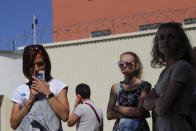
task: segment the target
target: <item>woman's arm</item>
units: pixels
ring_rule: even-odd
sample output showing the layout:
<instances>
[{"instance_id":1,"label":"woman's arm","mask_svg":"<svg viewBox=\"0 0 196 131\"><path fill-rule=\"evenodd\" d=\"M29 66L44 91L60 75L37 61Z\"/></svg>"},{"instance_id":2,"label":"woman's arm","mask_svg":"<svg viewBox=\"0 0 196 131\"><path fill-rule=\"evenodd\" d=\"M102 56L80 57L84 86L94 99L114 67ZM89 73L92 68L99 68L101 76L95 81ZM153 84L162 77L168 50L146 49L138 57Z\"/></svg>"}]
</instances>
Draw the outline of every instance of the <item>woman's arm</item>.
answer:
<instances>
[{"instance_id":1,"label":"woman's arm","mask_svg":"<svg viewBox=\"0 0 196 131\"><path fill-rule=\"evenodd\" d=\"M183 86L183 83L177 82L169 82L169 84L164 96L160 98L157 99L156 101L157 101L155 105L155 109L154 109L157 115L160 116L164 115L170 108L172 106L181 90L182 90Z\"/></svg>"},{"instance_id":2,"label":"woman's arm","mask_svg":"<svg viewBox=\"0 0 196 131\"><path fill-rule=\"evenodd\" d=\"M126 116L141 116L141 112L139 111L138 107L131 107L119 106L115 106L114 111L115 111Z\"/></svg>"},{"instance_id":3,"label":"woman's arm","mask_svg":"<svg viewBox=\"0 0 196 131\"><path fill-rule=\"evenodd\" d=\"M114 108L116 105L117 96L118 84L113 84L115 85L112 85L110 93L110 96L107 108L107 119L110 120L114 119L121 118L121 115L118 113L114 111Z\"/></svg>"},{"instance_id":4,"label":"woman's arm","mask_svg":"<svg viewBox=\"0 0 196 131\"><path fill-rule=\"evenodd\" d=\"M69 105L67 97L67 89L63 88L65 89L62 89L58 96L59 97L53 97L48 100L48 101L56 114L60 117L60 119L64 121L64 122L68 120L69 114Z\"/></svg>"},{"instance_id":5,"label":"woman's arm","mask_svg":"<svg viewBox=\"0 0 196 131\"><path fill-rule=\"evenodd\" d=\"M131 107L117 106L113 109L121 114L128 116L137 116L139 117L143 115L143 103L144 99L148 96L151 88L150 85L146 85L148 86L145 86L141 93L140 98L139 96L138 106L136 107Z\"/></svg>"},{"instance_id":6,"label":"woman's arm","mask_svg":"<svg viewBox=\"0 0 196 131\"><path fill-rule=\"evenodd\" d=\"M175 65L175 69L174 67L170 74L170 78L168 82L168 86L167 86L163 96L162 96L158 98L150 98L152 99L151 102L154 103L154 108L153 110L155 111L156 115L160 116L165 115L172 106L176 101L177 100L180 93L185 93L181 91L183 91L183 88L192 88L190 87L186 87L187 83L193 84L195 80L195 77L193 69L191 65L184 61L179 61L178 64ZM158 85L156 86L161 86L161 83L160 85L156 84ZM162 87L158 87L160 88ZM192 95L191 93L190 95Z\"/></svg>"},{"instance_id":7,"label":"woman's arm","mask_svg":"<svg viewBox=\"0 0 196 131\"><path fill-rule=\"evenodd\" d=\"M155 90L156 89L152 89L150 92L150 95L144 99L143 107L147 110L154 110L155 106L159 96L157 94Z\"/></svg>"},{"instance_id":8,"label":"woman's arm","mask_svg":"<svg viewBox=\"0 0 196 131\"><path fill-rule=\"evenodd\" d=\"M35 97L38 92L34 91L36 90L31 89L30 92L30 96L27 102L25 102L22 108L20 108L20 104L16 103L14 103L12 108L10 120L10 124L13 129L16 130L20 124L23 119L30 109L35 99Z\"/></svg>"},{"instance_id":9,"label":"woman's arm","mask_svg":"<svg viewBox=\"0 0 196 131\"><path fill-rule=\"evenodd\" d=\"M31 103L25 103L25 105L20 109L19 110L20 105L18 103L14 103L12 109L10 120L10 124L12 129L16 130L20 124L24 117L28 112L31 106Z\"/></svg>"},{"instance_id":10,"label":"woman's arm","mask_svg":"<svg viewBox=\"0 0 196 131\"><path fill-rule=\"evenodd\" d=\"M155 107L157 102L158 98L153 98L149 97L145 99L144 102L143 106L145 109L151 111L149 110L154 110Z\"/></svg>"},{"instance_id":11,"label":"woman's arm","mask_svg":"<svg viewBox=\"0 0 196 131\"><path fill-rule=\"evenodd\" d=\"M177 82L169 82L168 87L166 91L164 96L159 98L158 97L154 98L152 97L145 99L144 106L145 109L150 110L154 110L157 115L160 116L164 115L169 109L175 101L176 99L178 94L179 94L183 87L183 83Z\"/></svg>"}]
</instances>

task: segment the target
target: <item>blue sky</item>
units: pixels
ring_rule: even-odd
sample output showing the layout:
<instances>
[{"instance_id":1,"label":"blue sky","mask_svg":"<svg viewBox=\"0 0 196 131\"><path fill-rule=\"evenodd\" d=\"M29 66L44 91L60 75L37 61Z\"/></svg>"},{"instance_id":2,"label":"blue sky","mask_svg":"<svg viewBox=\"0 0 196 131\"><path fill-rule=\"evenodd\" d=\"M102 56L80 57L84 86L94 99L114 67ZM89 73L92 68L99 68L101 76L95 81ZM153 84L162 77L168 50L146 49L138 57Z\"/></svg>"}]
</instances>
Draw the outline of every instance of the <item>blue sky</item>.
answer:
<instances>
[{"instance_id":1,"label":"blue sky","mask_svg":"<svg viewBox=\"0 0 196 131\"><path fill-rule=\"evenodd\" d=\"M32 29L33 19L33 15L35 15L38 20L37 30L38 34L37 33L37 38L39 42L42 41L49 42L53 39L51 33L49 36L48 32L52 30L52 0L0 0L0 50L11 50L13 49L12 44L14 39L16 44L15 48L18 46L32 44L33 40ZM46 38L46 34L47 36L48 38ZM48 40L49 37L50 40Z\"/></svg>"}]
</instances>

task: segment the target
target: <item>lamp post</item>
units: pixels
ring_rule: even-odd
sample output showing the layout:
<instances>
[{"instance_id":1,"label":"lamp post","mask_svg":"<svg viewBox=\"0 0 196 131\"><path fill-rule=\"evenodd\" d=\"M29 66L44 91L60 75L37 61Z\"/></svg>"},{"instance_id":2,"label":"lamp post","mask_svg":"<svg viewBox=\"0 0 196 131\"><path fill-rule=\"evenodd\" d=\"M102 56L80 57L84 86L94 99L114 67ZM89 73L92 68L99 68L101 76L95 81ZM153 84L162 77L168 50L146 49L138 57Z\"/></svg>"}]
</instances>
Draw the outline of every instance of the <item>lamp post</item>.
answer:
<instances>
[{"instance_id":1,"label":"lamp post","mask_svg":"<svg viewBox=\"0 0 196 131\"><path fill-rule=\"evenodd\" d=\"M33 32L33 36L34 44L36 44L36 25L38 24L38 20L36 18L34 14L33 18L33 22L32 26Z\"/></svg>"},{"instance_id":2,"label":"lamp post","mask_svg":"<svg viewBox=\"0 0 196 131\"><path fill-rule=\"evenodd\" d=\"M13 53L15 50L15 38L13 41Z\"/></svg>"}]
</instances>

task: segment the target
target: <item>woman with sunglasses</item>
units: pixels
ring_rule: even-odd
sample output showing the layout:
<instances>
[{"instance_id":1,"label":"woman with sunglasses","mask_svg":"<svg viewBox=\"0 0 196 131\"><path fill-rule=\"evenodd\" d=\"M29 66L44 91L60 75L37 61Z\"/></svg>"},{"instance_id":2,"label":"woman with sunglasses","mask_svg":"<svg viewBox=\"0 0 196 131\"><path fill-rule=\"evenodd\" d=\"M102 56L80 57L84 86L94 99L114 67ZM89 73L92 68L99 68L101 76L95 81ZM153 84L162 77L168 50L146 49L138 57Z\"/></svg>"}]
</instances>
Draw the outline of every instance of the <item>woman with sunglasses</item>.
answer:
<instances>
[{"instance_id":1,"label":"woman with sunglasses","mask_svg":"<svg viewBox=\"0 0 196 131\"><path fill-rule=\"evenodd\" d=\"M148 110L152 110L153 124L153 131L191 131L190 125L187 120L188 115L189 116L192 100L192 94L195 82L195 79L193 67L195 68L195 58L193 54L191 45L183 29L182 28L180 23L170 22L172 23L167 23L161 24L154 39L154 43L152 51L152 56L153 58L151 62L152 67L161 67L165 66L164 70L161 73L155 87L151 92L149 97L145 99L143 104L144 108Z\"/></svg>"},{"instance_id":2,"label":"woman with sunglasses","mask_svg":"<svg viewBox=\"0 0 196 131\"><path fill-rule=\"evenodd\" d=\"M19 127L20 130L27 130L31 128L40 128L40 130L53 130L52 127L54 123L48 124L53 118L57 118L57 122L60 117L59 123L59 127L55 127L58 131L62 131L62 126L60 120L67 121L69 113L69 106L67 96L67 92L68 88L65 83L52 77L51 74L51 63L48 54L42 45L31 45L24 48L23 57L23 73L25 77L29 80L28 83L23 84L17 87L10 98L13 104L10 121L12 129L16 129ZM35 77L34 73L40 71L45 72L45 77L41 80ZM40 117L40 114L32 115L41 111L44 115ZM52 118L48 121L45 121L47 118ZM25 123L29 122L30 125L25 125ZM34 120L34 115L38 120ZM43 107L45 103L46 103L46 107ZM40 120L44 118L44 122ZM28 120L29 117L33 120ZM41 124L46 122L46 125ZM36 103L41 102L38 104Z\"/></svg>"},{"instance_id":3,"label":"woman with sunglasses","mask_svg":"<svg viewBox=\"0 0 196 131\"><path fill-rule=\"evenodd\" d=\"M151 89L151 84L145 81L141 80L142 66L138 56L135 53L131 52L126 52L122 54L121 53L120 60L118 63L118 65L121 71L124 76L124 80L119 82L120 83L113 84L110 92L110 96L108 105L107 110L107 116L108 120L116 119L116 121L113 128L113 131L137 131L149 131L149 127L145 119L146 118L150 116L149 112L145 110L143 110L142 106L144 98L147 97Z\"/></svg>"}]
</instances>

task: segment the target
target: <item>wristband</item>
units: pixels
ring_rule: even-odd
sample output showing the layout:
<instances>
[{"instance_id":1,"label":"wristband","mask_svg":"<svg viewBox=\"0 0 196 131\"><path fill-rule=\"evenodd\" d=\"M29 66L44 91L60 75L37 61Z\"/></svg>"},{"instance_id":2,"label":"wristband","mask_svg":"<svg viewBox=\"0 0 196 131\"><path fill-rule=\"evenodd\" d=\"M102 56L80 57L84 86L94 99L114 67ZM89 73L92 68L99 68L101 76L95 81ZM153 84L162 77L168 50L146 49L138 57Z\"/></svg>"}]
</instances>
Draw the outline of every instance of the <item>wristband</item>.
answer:
<instances>
[{"instance_id":1,"label":"wristband","mask_svg":"<svg viewBox=\"0 0 196 131\"><path fill-rule=\"evenodd\" d=\"M45 97L48 99L49 99L55 96L53 95L55 94L51 93Z\"/></svg>"}]
</instances>

